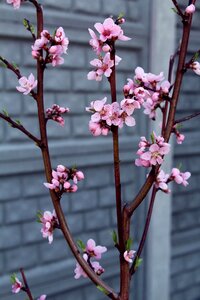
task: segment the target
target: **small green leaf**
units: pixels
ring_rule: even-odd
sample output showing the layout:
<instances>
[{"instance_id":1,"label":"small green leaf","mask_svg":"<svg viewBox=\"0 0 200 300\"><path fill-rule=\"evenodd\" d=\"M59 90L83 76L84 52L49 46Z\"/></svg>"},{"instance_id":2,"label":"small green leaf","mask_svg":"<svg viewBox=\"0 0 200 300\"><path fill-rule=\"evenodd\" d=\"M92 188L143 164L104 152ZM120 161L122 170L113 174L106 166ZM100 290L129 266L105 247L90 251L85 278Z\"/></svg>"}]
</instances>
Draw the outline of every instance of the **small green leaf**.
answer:
<instances>
[{"instance_id":1,"label":"small green leaf","mask_svg":"<svg viewBox=\"0 0 200 300\"><path fill-rule=\"evenodd\" d=\"M199 51L195 53L193 57L193 59L195 62L198 58L200 54Z\"/></svg>"},{"instance_id":2,"label":"small green leaf","mask_svg":"<svg viewBox=\"0 0 200 300\"><path fill-rule=\"evenodd\" d=\"M118 239L117 234L115 230L113 230L112 233L112 238L114 242L115 246L118 242Z\"/></svg>"},{"instance_id":3,"label":"small green leaf","mask_svg":"<svg viewBox=\"0 0 200 300\"><path fill-rule=\"evenodd\" d=\"M118 15L118 19L119 19L123 18L125 14L123 13L125 12L120 12L119 17Z\"/></svg>"},{"instance_id":4,"label":"small green leaf","mask_svg":"<svg viewBox=\"0 0 200 300\"><path fill-rule=\"evenodd\" d=\"M137 269L142 263L143 259L141 258L136 257L138 258L136 258L135 269Z\"/></svg>"},{"instance_id":5,"label":"small green leaf","mask_svg":"<svg viewBox=\"0 0 200 300\"><path fill-rule=\"evenodd\" d=\"M29 21L25 18L23 20L23 24L26 29L28 29L29 25Z\"/></svg>"},{"instance_id":6,"label":"small green leaf","mask_svg":"<svg viewBox=\"0 0 200 300\"><path fill-rule=\"evenodd\" d=\"M39 210L36 215L36 221L39 223L41 223L41 219L43 215L41 210Z\"/></svg>"},{"instance_id":7,"label":"small green leaf","mask_svg":"<svg viewBox=\"0 0 200 300\"><path fill-rule=\"evenodd\" d=\"M84 243L83 244L82 240L77 240L77 246L83 251L85 251L86 247Z\"/></svg>"},{"instance_id":8,"label":"small green leaf","mask_svg":"<svg viewBox=\"0 0 200 300\"><path fill-rule=\"evenodd\" d=\"M152 143L156 143L155 142L154 134L152 132L151 137Z\"/></svg>"},{"instance_id":9,"label":"small green leaf","mask_svg":"<svg viewBox=\"0 0 200 300\"><path fill-rule=\"evenodd\" d=\"M106 289L103 287L99 285L95 286L97 287L97 289L104 293L106 295L108 295L109 294L107 290L106 292Z\"/></svg>"},{"instance_id":10,"label":"small green leaf","mask_svg":"<svg viewBox=\"0 0 200 300\"><path fill-rule=\"evenodd\" d=\"M22 125L20 121L21 120L16 119L15 121L20 127Z\"/></svg>"},{"instance_id":11,"label":"small green leaf","mask_svg":"<svg viewBox=\"0 0 200 300\"><path fill-rule=\"evenodd\" d=\"M2 111L5 116L8 117L9 117L9 115L6 109L3 109Z\"/></svg>"},{"instance_id":12,"label":"small green leaf","mask_svg":"<svg viewBox=\"0 0 200 300\"><path fill-rule=\"evenodd\" d=\"M17 281L16 280L15 277L16 279L16 274L14 272L10 277L11 284L13 284Z\"/></svg>"},{"instance_id":13,"label":"small green leaf","mask_svg":"<svg viewBox=\"0 0 200 300\"><path fill-rule=\"evenodd\" d=\"M178 168L180 171L182 167L182 163L179 163L177 168Z\"/></svg>"},{"instance_id":14,"label":"small green leaf","mask_svg":"<svg viewBox=\"0 0 200 300\"><path fill-rule=\"evenodd\" d=\"M171 9L174 13L178 14L178 12L173 6Z\"/></svg>"},{"instance_id":15,"label":"small green leaf","mask_svg":"<svg viewBox=\"0 0 200 300\"><path fill-rule=\"evenodd\" d=\"M129 251L131 250L131 246L133 242L133 241L130 237L126 242L126 250Z\"/></svg>"}]
</instances>

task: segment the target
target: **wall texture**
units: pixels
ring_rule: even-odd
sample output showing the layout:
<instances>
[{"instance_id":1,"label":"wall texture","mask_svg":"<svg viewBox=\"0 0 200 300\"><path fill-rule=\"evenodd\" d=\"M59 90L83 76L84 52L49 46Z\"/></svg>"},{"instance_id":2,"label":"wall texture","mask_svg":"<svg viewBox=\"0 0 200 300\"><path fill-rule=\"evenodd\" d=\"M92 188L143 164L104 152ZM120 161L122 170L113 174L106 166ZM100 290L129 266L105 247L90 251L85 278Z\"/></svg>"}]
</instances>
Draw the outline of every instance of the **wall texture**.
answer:
<instances>
[{"instance_id":1,"label":"wall texture","mask_svg":"<svg viewBox=\"0 0 200 300\"><path fill-rule=\"evenodd\" d=\"M122 98L122 89L127 77L133 76L133 70L138 64L147 67L149 38L148 33L148 1L88 0L47 0L43 2L45 9L45 28L52 31L60 25L64 27L70 40L70 47L64 65L54 70L50 67L45 77L45 107L55 103L69 106L72 112L66 118L66 127L60 128L57 124L49 122L49 136L51 140L50 146L54 167L59 163L69 166L75 164L85 172L85 180L80 186L80 191L73 195L67 195L62 201L69 225L76 239L80 238L85 242L89 236L94 238L97 242L107 246L109 250L103 262L106 270L104 278L110 282L114 288L118 289L118 270L116 266L117 252L113 249L110 231L116 227L114 204L114 193L111 149L112 143L110 137L93 139L88 131L88 116L83 109L93 100L109 96L109 90L106 80L99 84L87 81L86 74L90 70L89 63L94 54L88 45L89 36L87 31L87 27L92 27L94 23L112 14L116 16L122 11L126 14L127 23L125 27L126 34L134 38L128 43L119 42L119 54L123 59L118 68L119 72L117 77L119 98ZM45 180L39 150L33 145L19 132L0 121L0 218L1 230L0 249L1 253L0 260L0 298L6 300L14 299L10 292L9 274L16 272L20 267L24 267L35 296L47 292L49 300L56 300L69 299L86 300L105 299L100 292L94 295L95 289L87 280L73 280L73 272L75 263L58 232L55 233L55 240L51 247L47 241L42 239L40 232L40 226L35 221L37 210L52 209L47 191L42 184ZM26 76L31 72L35 73L35 62L30 55L30 47L32 43L29 36L21 24L24 17L34 22L34 9L26 3L19 11L15 11L3 1L0 1L0 54L21 66L22 73ZM38 128L35 103L31 99L16 92L15 87L17 83L15 76L7 70L0 68L0 84L1 92L0 109L6 109L13 118L20 119L21 123L33 132L38 135ZM122 171L123 193L124 202L132 199L135 190L139 184L140 171L135 172L133 161L133 154L136 150L140 133L146 133L146 123L137 116L137 128L133 130L123 128L120 140ZM142 300L145 281L142 269L136 277L134 291L135 299ZM134 221L134 233L135 248L141 231L145 209L143 205ZM20 295L14 298L21 299Z\"/></svg>"},{"instance_id":2,"label":"wall texture","mask_svg":"<svg viewBox=\"0 0 200 300\"><path fill-rule=\"evenodd\" d=\"M175 144L175 167L182 163L182 170L190 170L192 174L188 188L174 186L174 192L172 202L172 250L171 273L171 300L195 300L199 299L200 293L200 262L199 258L200 248L200 232L199 228L200 222L200 203L199 199L200 188L199 184L200 176L200 150L199 117L182 124L181 130L185 135L186 139L182 146ZM191 71L188 71L184 80L177 117L180 118L200 110L200 103L199 99L200 89L200 78ZM194 52L199 49L200 12L200 6L197 0L197 11L194 15L194 24L192 33L189 53L188 58L192 56ZM177 27L177 44L180 38L180 22ZM188 2L184 0L184 5Z\"/></svg>"}]
</instances>

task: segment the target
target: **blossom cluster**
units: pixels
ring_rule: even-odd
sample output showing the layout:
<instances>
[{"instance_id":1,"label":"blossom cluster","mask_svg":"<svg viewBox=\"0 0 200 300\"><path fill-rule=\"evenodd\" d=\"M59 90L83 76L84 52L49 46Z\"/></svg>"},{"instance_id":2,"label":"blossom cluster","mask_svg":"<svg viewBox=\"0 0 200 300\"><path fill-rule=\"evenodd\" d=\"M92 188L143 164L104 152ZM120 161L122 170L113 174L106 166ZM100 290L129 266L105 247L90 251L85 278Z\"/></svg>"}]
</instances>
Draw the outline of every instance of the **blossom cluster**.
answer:
<instances>
[{"instance_id":1,"label":"blossom cluster","mask_svg":"<svg viewBox=\"0 0 200 300\"><path fill-rule=\"evenodd\" d=\"M134 110L140 108L140 106L138 102L132 99L123 99L120 103L114 102L111 104L106 104L107 99L106 97L101 100L92 101L89 107L86 108L87 111L93 113L90 120L89 124L89 128L91 132L94 136L107 135L111 129L111 126L117 126L121 129L125 123L128 126L135 126L135 120L132 116Z\"/></svg>"},{"instance_id":2,"label":"blossom cluster","mask_svg":"<svg viewBox=\"0 0 200 300\"><path fill-rule=\"evenodd\" d=\"M43 238L48 238L49 243L50 245L53 241L53 231L57 228L59 228L59 225L57 217L55 212L54 210L52 214L50 211L45 211L42 215L39 211L38 216L38 222L41 223L42 223L41 233L42 233Z\"/></svg>"},{"instance_id":3,"label":"blossom cluster","mask_svg":"<svg viewBox=\"0 0 200 300\"><path fill-rule=\"evenodd\" d=\"M153 142L146 141L148 140L144 137L141 137L141 139L139 143L139 149L136 153L140 156L135 161L136 166L142 166L147 168L153 166L157 164L161 165L163 162L163 157L164 155L169 153L170 149L170 144L165 142L163 137L161 136L157 136L154 131L151 137Z\"/></svg>"},{"instance_id":4,"label":"blossom cluster","mask_svg":"<svg viewBox=\"0 0 200 300\"><path fill-rule=\"evenodd\" d=\"M11 277L12 287L12 292L15 294L19 293L22 290L26 292L26 289L22 283L16 276L14 273ZM46 297L46 295L42 295L36 300L46 300L47 295Z\"/></svg>"},{"instance_id":5,"label":"blossom cluster","mask_svg":"<svg viewBox=\"0 0 200 300\"><path fill-rule=\"evenodd\" d=\"M164 80L164 76L162 71L160 74L156 75L152 73L145 73L142 67L137 67L135 70L135 75L133 80L129 78L127 83L124 87L123 90L125 98L132 98L138 101L144 108L144 113L148 115L150 119L156 120L156 109L161 107L161 103L166 100L169 95L170 89L170 84L168 80Z\"/></svg>"},{"instance_id":6,"label":"blossom cluster","mask_svg":"<svg viewBox=\"0 0 200 300\"><path fill-rule=\"evenodd\" d=\"M161 190L166 193L170 193L170 191L168 187L168 183L172 181L174 181L178 184L183 184L181 185L186 186L188 185L188 181L186 181L190 178L191 174L190 172L182 172L177 168L173 168L171 172L171 174L164 174L166 173L162 170L159 170L159 172L156 179L155 186L156 188Z\"/></svg>"},{"instance_id":7,"label":"blossom cluster","mask_svg":"<svg viewBox=\"0 0 200 300\"><path fill-rule=\"evenodd\" d=\"M64 63L64 58L63 60L62 54L66 54L68 49L69 41L65 34L63 27L59 27L53 36L46 30L41 31L41 36L40 38L35 40L34 44L32 47L32 54L33 58L38 59L40 58L40 53L42 49L46 51L46 54L45 63L52 63L53 68L54 67L58 65L60 65Z\"/></svg>"},{"instance_id":8,"label":"blossom cluster","mask_svg":"<svg viewBox=\"0 0 200 300\"><path fill-rule=\"evenodd\" d=\"M64 117L63 119L62 114L64 114L70 111L69 108L65 107L61 107L58 105L57 104L53 104L51 108L46 109L46 114L48 119L51 119L55 121L56 122L57 122L62 126L64 126L65 122Z\"/></svg>"},{"instance_id":9,"label":"blossom cluster","mask_svg":"<svg viewBox=\"0 0 200 300\"><path fill-rule=\"evenodd\" d=\"M101 81L103 75L109 78L112 72L112 67L120 62L121 58L119 56L115 56L115 59L111 59L110 52L112 51L111 42L118 40L126 41L131 39L125 36L121 27L119 24L126 22L123 18L118 18L115 23L112 18L106 18L103 23L96 23L94 26L99 34L98 37L92 29L88 29L91 36L90 42L89 42L96 54L97 54L98 58L91 61L90 64L95 67L95 70L88 73L88 80L92 80Z\"/></svg>"},{"instance_id":10,"label":"blossom cluster","mask_svg":"<svg viewBox=\"0 0 200 300\"><path fill-rule=\"evenodd\" d=\"M83 250L84 252L83 257L86 262L90 265L95 273L100 276L103 272L104 274L104 270L101 266L98 261L91 261L92 258L96 258L94 259L100 260L103 253L107 252L107 248L99 245L97 247L95 242L93 239L89 239L87 242L87 243ZM79 279L82 275L85 279L87 276L87 274L86 274L78 263L76 263L76 267L74 271L75 273L74 279Z\"/></svg>"},{"instance_id":11,"label":"blossom cluster","mask_svg":"<svg viewBox=\"0 0 200 300\"><path fill-rule=\"evenodd\" d=\"M32 90L36 87L37 87L37 80L35 80L35 78L33 74L31 73L28 78L24 76L21 77L18 82L19 82L20 86L16 86L16 88L17 90L25 95L26 95L30 94Z\"/></svg>"},{"instance_id":12,"label":"blossom cluster","mask_svg":"<svg viewBox=\"0 0 200 300\"><path fill-rule=\"evenodd\" d=\"M64 192L73 193L71 192L76 192L78 189L77 183L82 180L84 179L84 175L82 171L77 170L76 168L72 168L68 169L68 168L62 165L58 165L56 171L54 169L52 172L52 178L51 183L44 183L45 186L51 190L55 190L55 192L59 192L61 194Z\"/></svg>"}]
</instances>

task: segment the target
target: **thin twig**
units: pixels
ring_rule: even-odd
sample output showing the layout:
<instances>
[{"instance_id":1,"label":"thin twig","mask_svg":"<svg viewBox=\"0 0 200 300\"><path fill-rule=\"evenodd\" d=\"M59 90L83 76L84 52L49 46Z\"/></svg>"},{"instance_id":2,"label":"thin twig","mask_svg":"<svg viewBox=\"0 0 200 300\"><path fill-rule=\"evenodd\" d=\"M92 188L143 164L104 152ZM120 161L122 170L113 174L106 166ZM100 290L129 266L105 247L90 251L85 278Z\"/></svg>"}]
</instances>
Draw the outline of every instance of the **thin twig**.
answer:
<instances>
[{"instance_id":1,"label":"thin twig","mask_svg":"<svg viewBox=\"0 0 200 300\"><path fill-rule=\"evenodd\" d=\"M9 123L12 127L17 129L23 133L27 136L37 144L37 146L42 147L42 145L41 141L27 130L24 126L17 122L13 120L8 116L4 115L5 114L0 113L0 118L4 120Z\"/></svg>"},{"instance_id":2,"label":"thin twig","mask_svg":"<svg viewBox=\"0 0 200 300\"><path fill-rule=\"evenodd\" d=\"M34 299L31 292L30 288L29 288L27 280L23 269L21 267L20 272L21 274L23 279L24 285L24 289L23 289L26 293L29 298L29 300L34 300Z\"/></svg>"},{"instance_id":3,"label":"thin twig","mask_svg":"<svg viewBox=\"0 0 200 300\"><path fill-rule=\"evenodd\" d=\"M149 227L152 215L153 209L154 204L157 191L157 190L154 185L153 189L150 202L149 207L145 224L144 230L142 236L137 252L133 263L130 269L130 275L133 275L135 273L136 269L136 265L137 261L140 257L146 240Z\"/></svg>"},{"instance_id":4,"label":"thin twig","mask_svg":"<svg viewBox=\"0 0 200 300\"><path fill-rule=\"evenodd\" d=\"M183 19L184 17L184 15L181 9L180 8L180 7L176 0L172 0L173 3L177 10L177 14L181 16Z\"/></svg>"},{"instance_id":5,"label":"thin twig","mask_svg":"<svg viewBox=\"0 0 200 300\"><path fill-rule=\"evenodd\" d=\"M6 67L16 74L16 75L19 80L22 76L18 67L16 67L11 63L9 63L6 59L1 56L0 55L0 60L4 63Z\"/></svg>"},{"instance_id":6,"label":"thin twig","mask_svg":"<svg viewBox=\"0 0 200 300\"><path fill-rule=\"evenodd\" d=\"M175 120L174 125L187 121L200 115L200 112L196 112L198 113L194 113L185 117L181 118L177 120Z\"/></svg>"}]
</instances>

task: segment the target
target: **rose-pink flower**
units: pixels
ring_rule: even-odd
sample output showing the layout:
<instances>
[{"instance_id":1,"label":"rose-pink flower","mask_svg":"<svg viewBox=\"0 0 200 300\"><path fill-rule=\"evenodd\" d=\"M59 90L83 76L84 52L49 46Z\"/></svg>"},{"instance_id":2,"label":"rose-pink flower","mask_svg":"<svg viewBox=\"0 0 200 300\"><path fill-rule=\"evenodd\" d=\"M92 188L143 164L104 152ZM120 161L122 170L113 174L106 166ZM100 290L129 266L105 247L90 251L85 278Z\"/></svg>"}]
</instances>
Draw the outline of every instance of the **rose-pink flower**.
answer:
<instances>
[{"instance_id":1,"label":"rose-pink flower","mask_svg":"<svg viewBox=\"0 0 200 300\"><path fill-rule=\"evenodd\" d=\"M28 95L31 91L32 90L37 86L37 80L35 80L34 75L31 73L28 78L24 76L19 79L19 84L21 85L16 87L17 90L25 95Z\"/></svg>"},{"instance_id":2,"label":"rose-pink flower","mask_svg":"<svg viewBox=\"0 0 200 300\"><path fill-rule=\"evenodd\" d=\"M97 259L101 259L101 255L107 251L107 248L99 245L97 247L95 241L93 239L89 239L87 242L86 249L87 253L92 257L95 257Z\"/></svg>"},{"instance_id":3,"label":"rose-pink flower","mask_svg":"<svg viewBox=\"0 0 200 300\"><path fill-rule=\"evenodd\" d=\"M9 4L12 4L14 9L19 9L21 4L21 0L7 0L8 5Z\"/></svg>"},{"instance_id":4,"label":"rose-pink flower","mask_svg":"<svg viewBox=\"0 0 200 300\"><path fill-rule=\"evenodd\" d=\"M20 292L22 287L23 287L23 285L21 281L19 281L19 280L16 276L15 279L14 277L15 281L12 285L12 292L15 293L15 294Z\"/></svg>"},{"instance_id":5,"label":"rose-pink flower","mask_svg":"<svg viewBox=\"0 0 200 300\"><path fill-rule=\"evenodd\" d=\"M45 211L43 215L43 216L40 217L40 222L41 222L43 226L42 227L41 232L43 236L43 238L48 238L50 245L53 241L53 232L56 227L58 224L58 220L55 211L55 209L52 214L50 211Z\"/></svg>"},{"instance_id":6,"label":"rose-pink flower","mask_svg":"<svg viewBox=\"0 0 200 300\"><path fill-rule=\"evenodd\" d=\"M155 186L157 189L161 189L163 192L168 193L170 192L168 188L167 182L169 178L169 174L164 174L166 173L162 170L160 170L158 174L156 179Z\"/></svg>"},{"instance_id":7,"label":"rose-pink flower","mask_svg":"<svg viewBox=\"0 0 200 300\"><path fill-rule=\"evenodd\" d=\"M188 14L193 14L194 13L196 9L194 4L190 4L190 5L186 7L185 12Z\"/></svg>"},{"instance_id":8,"label":"rose-pink flower","mask_svg":"<svg viewBox=\"0 0 200 300\"><path fill-rule=\"evenodd\" d=\"M136 252L137 251L131 250L128 251L127 249L124 253L124 255L123 255L125 260L130 263L134 262L133 261L134 256Z\"/></svg>"}]
</instances>

